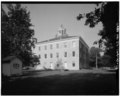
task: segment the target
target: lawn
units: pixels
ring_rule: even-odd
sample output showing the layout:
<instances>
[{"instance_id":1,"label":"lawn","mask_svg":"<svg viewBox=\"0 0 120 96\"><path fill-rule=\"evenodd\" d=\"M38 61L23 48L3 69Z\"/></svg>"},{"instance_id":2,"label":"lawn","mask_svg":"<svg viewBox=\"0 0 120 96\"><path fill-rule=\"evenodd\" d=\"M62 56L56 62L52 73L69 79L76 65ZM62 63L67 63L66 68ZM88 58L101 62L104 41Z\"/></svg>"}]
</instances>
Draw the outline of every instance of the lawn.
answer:
<instances>
[{"instance_id":1,"label":"lawn","mask_svg":"<svg viewBox=\"0 0 120 96\"><path fill-rule=\"evenodd\" d=\"M31 72L27 73L20 77L15 77L11 78L11 81L2 82L2 94L7 95L28 95L94 95L113 95L118 94L118 86L116 74L115 72L94 71L89 71L86 70L82 71L43 71Z\"/></svg>"}]
</instances>

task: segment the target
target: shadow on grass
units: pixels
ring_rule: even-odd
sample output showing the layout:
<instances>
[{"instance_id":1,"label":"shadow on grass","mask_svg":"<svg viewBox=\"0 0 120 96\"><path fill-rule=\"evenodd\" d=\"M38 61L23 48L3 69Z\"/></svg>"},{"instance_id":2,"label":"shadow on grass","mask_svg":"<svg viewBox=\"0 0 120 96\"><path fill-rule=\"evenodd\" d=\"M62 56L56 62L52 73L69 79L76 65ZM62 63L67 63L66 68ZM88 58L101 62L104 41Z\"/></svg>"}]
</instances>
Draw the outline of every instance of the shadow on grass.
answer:
<instances>
[{"instance_id":1,"label":"shadow on grass","mask_svg":"<svg viewBox=\"0 0 120 96\"><path fill-rule=\"evenodd\" d=\"M118 85L116 79L116 74L96 74L88 73L84 74L74 73L70 73L72 74L64 75L54 75L42 77L36 77L20 78L10 82L10 81L2 85L2 94L5 95L117 95L118 93Z\"/></svg>"}]
</instances>

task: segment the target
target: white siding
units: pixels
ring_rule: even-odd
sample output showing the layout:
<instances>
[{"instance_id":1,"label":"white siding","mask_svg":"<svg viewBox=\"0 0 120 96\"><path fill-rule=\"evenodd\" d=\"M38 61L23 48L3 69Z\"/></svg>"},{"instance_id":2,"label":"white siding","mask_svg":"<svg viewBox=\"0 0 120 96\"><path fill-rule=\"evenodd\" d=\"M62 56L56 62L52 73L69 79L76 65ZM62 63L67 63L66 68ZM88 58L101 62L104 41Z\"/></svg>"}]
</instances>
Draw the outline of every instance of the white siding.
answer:
<instances>
[{"instance_id":1,"label":"white siding","mask_svg":"<svg viewBox=\"0 0 120 96\"><path fill-rule=\"evenodd\" d=\"M37 43L35 50L34 49L34 54L35 52L37 56L38 55L40 54L41 56L40 60L41 64L41 66L46 66L44 67L50 68L51 66L51 62L53 63L52 67L56 64L57 60L61 60L64 65L64 62L68 63L67 64L67 68L71 70L79 70L79 38L76 38L72 39L72 38L68 40L54 42L50 43L49 42L47 43L40 44L38 45ZM72 56L72 52L75 51L75 57ZM64 53L67 52L67 57L64 57ZM56 53L59 53L59 58L56 57ZM59 44L59 48L56 48L56 44ZM50 56L51 52L53 55L53 56L51 59ZM50 47L51 43L52 45L53 48L51 50ZM45 58L45 56L43 55L47 54L47 58ZM73 64L71 63L75 62L75 66L73 66ZM67 45L67 47L64 46L65 42ZM47 46L47 50L45 50L45 46ZM40 46L41 50L37 50L39 49L39 45ZM74 47L73 45L73 42L75 42L77 43L74 43Z\"/></svg>"}]
</instances>

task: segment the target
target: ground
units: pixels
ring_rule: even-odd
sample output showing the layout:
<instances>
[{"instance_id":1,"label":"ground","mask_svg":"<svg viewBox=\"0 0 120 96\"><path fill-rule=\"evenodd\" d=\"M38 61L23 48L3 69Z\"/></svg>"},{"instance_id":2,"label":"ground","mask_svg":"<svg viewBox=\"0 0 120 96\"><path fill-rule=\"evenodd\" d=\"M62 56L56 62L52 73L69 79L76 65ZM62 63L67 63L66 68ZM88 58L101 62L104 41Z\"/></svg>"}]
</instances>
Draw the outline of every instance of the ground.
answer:
<instances>
[{"instance_id":1,"label":"ground","mask_svg":"<svg viewBox=\"0 0 120 96\"><path fill-rule=\"evenodd\" d=\"M101 95L118 94L118 89L117 76L115 72L110 72L98 70L80 70L78 71L39 71L33 72L35 71L28 72L24 72L24 74L20 77L13 77L9 80L11 81L2 81L2 94L7 95L7 94L11 95L15 94L16 95L53 95L78 95L76 94L83 95L94 95L92 94Z\"/></svg>"}]
</instances>

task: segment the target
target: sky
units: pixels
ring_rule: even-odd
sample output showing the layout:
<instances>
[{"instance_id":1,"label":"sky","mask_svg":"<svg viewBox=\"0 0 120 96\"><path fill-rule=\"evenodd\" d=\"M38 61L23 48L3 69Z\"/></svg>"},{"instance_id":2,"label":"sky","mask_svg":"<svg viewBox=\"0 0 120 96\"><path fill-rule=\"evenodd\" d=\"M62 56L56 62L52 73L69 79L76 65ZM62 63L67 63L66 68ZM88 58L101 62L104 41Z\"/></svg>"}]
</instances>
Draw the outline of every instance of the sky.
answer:
<instances>
[{"instance_id":1,"label":"sky","mask_svg":"<svg viewBox=\"0 0 120 96\"><path fill-rule=\"evenodd\" d=\"M79 22L76 18L79 14L80 13L84 13L92 11L97 6L93 4L24 4L21 6L25 7L23 6L27 7L27 10L31 12L30 13L31 22L34 26L33 27L35 32L35 36L33 37L37 38L38 42L53 38L54 38L57 33L59 28L61 24L66 28L66 31L69 36L81 36L88 45L90 47L92 47L94 41L99 39L100 37L101 36L98 36L98 32L104 27L102 27L102 23L100 23L94 28L89 28L89 26L85 26L84 23L85 23L85 19L83 19L80 21Z\"/></svg>"}]
</instances>

